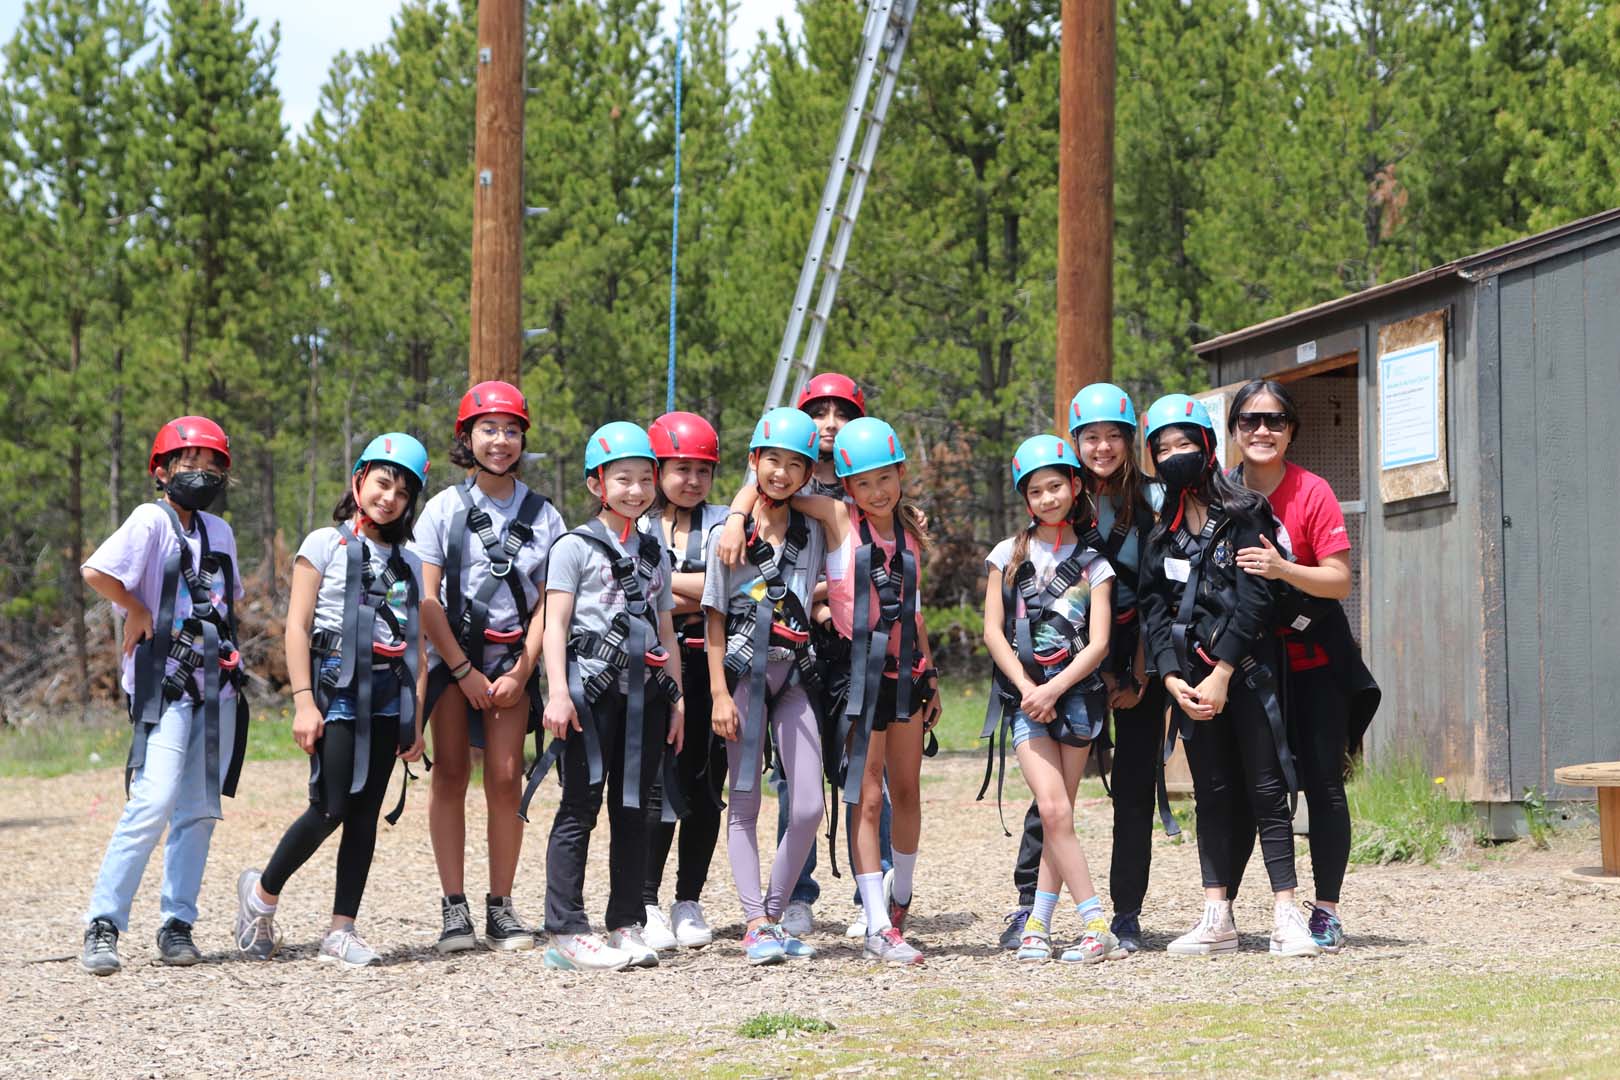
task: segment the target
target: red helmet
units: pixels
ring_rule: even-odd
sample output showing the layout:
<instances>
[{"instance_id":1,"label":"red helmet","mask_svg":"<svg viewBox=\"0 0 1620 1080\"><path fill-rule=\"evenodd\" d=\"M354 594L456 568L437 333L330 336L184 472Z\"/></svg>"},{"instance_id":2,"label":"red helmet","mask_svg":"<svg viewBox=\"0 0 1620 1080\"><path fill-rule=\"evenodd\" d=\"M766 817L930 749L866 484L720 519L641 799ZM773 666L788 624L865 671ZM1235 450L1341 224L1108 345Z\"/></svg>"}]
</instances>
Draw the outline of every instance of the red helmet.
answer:
<instances>
[{"instance_id":1,"label":"red helmet","mask_svg":"<svg viewBox=\"0 0 1620 1080\"><path fill-rule=\"evenodd\" d=\"M854 380L844 375L835 373L823 373L815 376L807 383L798 398L797 407L802 410L812 401L825 398L840 400L852 406L858 416L866 416L866 406L864 394Z\"/></svg>"},{"instance_id":2,"label":"red helmet","mask_svg":"<svg viewBox=\"0 0 1620 1080\"><path fill-rule=\"evenodd\" d=\"M206 417L196 416L182 416L168 422L161 427L155 438L149 459L149 474L154 473L162 458L176 451L192 447L206 448L215 451L224 458L226 468L230 468L231 460L229 439L219 425Z\"/></svg>"},{"instance_id":3,"label":"red helmet","mask_svg":"<svg viewBox=\"0 0 1620 1080\"><path fill-rule=\"evenodd\" d=\"M470 421L480 416L494 414L508 414L518 417L526 431L530 423L525 396L517 387L503 381L486 381L473 386L461 399L456 426L456 433L461 434Z\"/></svg>"},{"instance_id":4,"label":"red helmet","mask_svg":"<svg viewBox=\"0 0 1620 1080\"><path fill-rule=\"evenodd\" d=\"M677 411L664 414L655 420L647 430L657 459L687 459L715 463L719 461L718 437L716 431L706 419L694 413Z\"/></svg>"}]
</instances>

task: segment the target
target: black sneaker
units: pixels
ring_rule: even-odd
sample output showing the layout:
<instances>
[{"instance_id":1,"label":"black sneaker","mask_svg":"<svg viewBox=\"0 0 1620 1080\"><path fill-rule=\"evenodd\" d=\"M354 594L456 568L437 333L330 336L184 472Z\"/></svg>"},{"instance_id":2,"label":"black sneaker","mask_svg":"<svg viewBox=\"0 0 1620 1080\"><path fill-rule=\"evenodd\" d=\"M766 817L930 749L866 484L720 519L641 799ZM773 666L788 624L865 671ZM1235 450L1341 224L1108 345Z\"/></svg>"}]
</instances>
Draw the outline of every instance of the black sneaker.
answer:
<instances>
[{"instance_id":1,"label":"black sneaker","mask_svg":"<svg viewBox=\"0 0 1620 1080\"><path fill-rule=\"evenodd\" d=\"M470 916L469 905L464 897L453 898L441 897L442 932L434 947L442 955L475 949L477 945L477 937Z\"/></svg>"},{"instance_id":2,"label":"black sneaker","mask_svg":"<svg viewBox=\"0 0 1620 1080\"><path fill-rule=\"evenodd\" d=\"M170 919L158 930L156 939L161 963L170 966L190 966L201 962L202 956L192 937L192 925L176 919Z\"/></svg>"},{"instance_id":3,"label":"black sneaker","mask_svg":"<svg viewBox=\"0 0 1620 1080\"><path fill-rule=\"evenodd\" d=\"M1122 915L1115 915L1111 929L1118 941L1119 948L1130 954L1140 952L1143 946L1138 918L1134 915Z\"/></svg>"},{"instance_id":4,"label":"black sneaker","mask_svg":"<svg viewBox=\"0 0 1620 1080\"><path fill-rule=\"evenodd\" d=\"M486 895L486 921L485 940L491 948L506 951L530 950L535 947L534 932L517 917L510 897L498 897Z\"/></svg>"},{"instance_id":5,"label":"black sneaker","mask_svg":"<svg viewBox=\"0 0 1620 1080\"><path fill-rule=\"evenodd\" d=\"M1017 950L1021 944L1025 926L1033 907L1022 905L1005 915L1004 920L1007 924L999 939L999 945L1004 950Z\"/></svg>"},{"instance_id":6,"label":"black sneaker","mask_svg":"<svg viewBox=\"0 0 1620 1080\"><path fill-rule=\"evenodd\" d=\"M119 932L110 919L97 918L85 929L81 966L88 972L98 976L108 976L120 970L121 964L117 950Z\"/></svg>"}]
</instances>

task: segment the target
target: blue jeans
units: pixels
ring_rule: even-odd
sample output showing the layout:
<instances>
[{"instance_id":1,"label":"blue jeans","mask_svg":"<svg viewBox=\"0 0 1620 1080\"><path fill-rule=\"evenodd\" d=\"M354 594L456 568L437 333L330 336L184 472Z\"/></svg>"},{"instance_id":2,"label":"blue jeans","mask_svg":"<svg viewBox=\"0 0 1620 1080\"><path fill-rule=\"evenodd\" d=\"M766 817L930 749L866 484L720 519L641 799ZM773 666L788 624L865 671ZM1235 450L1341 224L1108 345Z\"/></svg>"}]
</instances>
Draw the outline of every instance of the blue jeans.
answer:
<instances>
[{"instance_id":1,"label":"blue jeans","mask_svg":"<svg viewBox=\"0 0 1620 1080\"><path fill-rule=\"evenodd\" d=\"M1056 704L1058 718L1067 720L1070 728L1083 731L1091 722L1084 694L1076 686L1062 695ZM1036 722L1021 710L1015 711L1012 723L1012 747L1016 750L1019 746L1033 738L1054 738L1050 724ZM1063 667L1055 665L1043 669L1043 683L1051 681L1063 672Z\"/></svg>"},{"instance_id":2,"label":"blue jeans","mask_svg":"<svg viewBox=\"0 0 1620 1080\"><path fill-rule=\"evenodd\" d=\"M820 897L820 886L814 876L817 863L817 845L811 848L809 855L789 898L789 902L802 902L813 906ZM886 872L893 866L891 836L892 814L891 805L885 788L880 819L880 854L882 869ZM777 772L772 778L778 795L778 843L786 830L787 818L786 778ZM853 867L853 825L856 806L846 804L844 824L848 865ZM860 905L858 891L853 902Z\"/></svg>"},{"instance_id":3,"label":"blue jeans","mask_svg":"<svg viewBox=\"0 0 1620 1080\"><path fill-rule=\"evenodd\" d=\"M373 717L399 717L400 684L393 667L373 667L372 704ZM356 717L356 692L351 687L332 693L323 717L327 722L342 721L353 721ZM340 657L323 657L320 664L321 673L340 670L342 661Z\"/></svg>"},{"instance_id":4,"label":"blue jeans","mask_svg":"<svg viewBox=\"0 0 1620 1080\"><path fill-rule=\"evenodd\" d=\"M202 711L184 698L168 705L148 737L145 762L132 776L128 800L104 856L85 917L86 924L97 918L110 919L121 933L128 930L130 908L151 854L167 825L159 921L176 920L193 925L199 917L196 904L216 818L210 817L205 780L205 736ZM235 735L234 704L222 703L219 742L221 780L231 761Z\"/></svg>"}]
</instances>

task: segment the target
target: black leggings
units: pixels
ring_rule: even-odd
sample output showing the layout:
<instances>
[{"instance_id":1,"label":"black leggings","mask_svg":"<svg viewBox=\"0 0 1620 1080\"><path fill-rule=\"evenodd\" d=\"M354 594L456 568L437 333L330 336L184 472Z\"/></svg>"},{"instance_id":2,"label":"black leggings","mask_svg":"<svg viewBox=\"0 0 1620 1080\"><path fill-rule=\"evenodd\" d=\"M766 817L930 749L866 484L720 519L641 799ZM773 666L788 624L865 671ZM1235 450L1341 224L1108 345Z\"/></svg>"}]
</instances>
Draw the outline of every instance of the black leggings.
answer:
<instances>
[{"instance_id":1,"label":"black leggings","mask_svg":"<svg viewBox=\"0 0 1620 1080\"><path fill-rule=\"evenodd\" d=\"M644 794L648 789L642 778L654 775L660 741L643 740L642 777L625 777L623 746L626 718L626 701L617 691L608 691L592 706L603 762L603 782L591 785L583 733L570 730L562 757L562 795L549 837L547 850L545 929L554 934L588 933L590 925L584 904L585 871L590 839L606 796L609 828L609 896L606 911L606 928L614 930L645 921L641 895L646 869L646 817L643 810L626 809L621 801L625 782L641 784Z\"/></svg>"},{"instance_id":2,"label":"black leggings","mask_svg":"<svg viewBox=\"0 0 1620 1080\"><path fill-rule=\"evenodd\" d=\"M1226 709L1210 721L1194 722L1194 736L1186 742L1187 758L1194 782L1197 823L1196 829L1203 884L1207 888L1225 887L1234 896L1253 846L1256 828L1273 893L1297 887L1288 786L1281 769L1276 744L1263 707L1238 674L1233 675Z\"/></svg>"},{"instance_id":3,"label":"black leggings","mask_svg":"<svg viewBox=\"0 0 1620 1080\"><path fill-rule=\"evenodd\" d=\"M1155 813L1157 768L1163 743L1164 692L1161 683L1153 679L1134 708L1113 710L1115 744L1110 782L1114 817L1109 894L1117 916L1139 915L1148 884ZM1032 800L1026 818L1013 878L1021 906L1033 906L1044 837L1037 804Z\"/></svg>"},{"instance_id":4,"label":"black leggings","mask_svg":"<svg viewBox=\"0 0 1620 1080\"><path fill-rule=\"evenodd\" d=\"M373 717L367 781L361 792L349 795L355 756L354 721L335 721L327 724L315 750L320 760L321 801L313 801L286 831L262 873L261 886L267 894L280 896L289 878L314 854L341 823L343 831L337 858L333 915L353 919L357 914L374 854L378 819L396 760L396 719L389 717Z\"/></svg>"},{"instance_id":5,"label":"black leggings","mask_svg":"<svg viewBox=\"0 0 1620 1080\"><path fill-rule=\"evenodd\" d=\"M702 651L683 648L683 700L686 706L683 748L677 758L677 776L689 811L681 821L675 901L698 901L706 881L720 832L723 811L710 796L709 789L720 790L728 764L723 741L711 738L712 702L706 656ZM659 892L666 862L676 834L676 824L661 821L661 798L649 800L646 874L642 889L642 904L659 907Z\"/></svg>"},{"instance_id":6,"label":"black leggings","mask_svg":"<svg viewBox=\"0 0 1620 1080\"><path fill-rule=\"evenodd\" d=\"M1337 904L1351 848L1351 823L1344 783L1343 765L1346 751L1349 702L1328 667L1288 674L1289 737L1300 769L1300 780L1309 806L1309 841L1317 900Z\"/></svg>"}]
</instances>

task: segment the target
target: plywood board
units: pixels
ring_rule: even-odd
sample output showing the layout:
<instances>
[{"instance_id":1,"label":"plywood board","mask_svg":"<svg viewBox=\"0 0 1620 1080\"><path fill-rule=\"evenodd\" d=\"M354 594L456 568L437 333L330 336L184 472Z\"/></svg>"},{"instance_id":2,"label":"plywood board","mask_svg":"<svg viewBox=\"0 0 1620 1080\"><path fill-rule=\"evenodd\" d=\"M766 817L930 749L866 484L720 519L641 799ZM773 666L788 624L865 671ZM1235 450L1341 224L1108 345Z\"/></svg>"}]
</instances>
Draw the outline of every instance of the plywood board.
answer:
<instances>
[{"instance_id":1,"label":"plywood board","mask_svg":"<svg viewBox=\"0 0 1620 1080\"><path fill-rule=\"evenodd\" d=\"M1447 492L1450 487L1448 464L1446 420L1447 311L1440 310L1380 327L1378 347L1378 439L1379 485L1381 500L1386 503ZM1432 368L1427 376L1423 375L1425 360L1432 355ZM1399 412L1386 416L1391 402L1399 402ZM1417 373L1411 377L1403 377L1398 388L1394 376Z\"/></svg>"}]
</instances>

